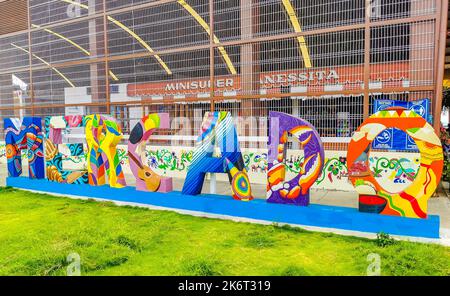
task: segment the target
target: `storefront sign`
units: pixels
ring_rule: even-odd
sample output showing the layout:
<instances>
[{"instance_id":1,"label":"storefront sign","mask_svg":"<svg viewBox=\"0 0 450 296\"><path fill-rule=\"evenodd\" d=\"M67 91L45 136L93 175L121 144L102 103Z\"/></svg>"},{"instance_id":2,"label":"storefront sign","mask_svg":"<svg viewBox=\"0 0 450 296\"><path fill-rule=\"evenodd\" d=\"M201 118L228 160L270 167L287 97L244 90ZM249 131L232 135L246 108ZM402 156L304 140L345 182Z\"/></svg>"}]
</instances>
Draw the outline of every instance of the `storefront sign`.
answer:
<instances>
[{"instance_id":1,"label":"storefront sign","mask_svg":"<svg viewBox=\"0 0 450 296\"><path fill-rule=\"evenodd\" d=\"M336 85L343 86L338 89L363 89L364 73L363 65L357 65L355 66L345 66L329 68L317 69L309 71L283 71L265 72L259 74L259 87L261 90L281 92L280 87L291 87L302 86L311 88L315 91L323 90L324 86L332 86ZM196 95L210 92L211 84L209 77L203 77L203 78L142 83L127 85L127 96L132 97L155 96L190 95ZM372 65L370 80L379 82L383 86L382 81L386 81L388 86L401 86L403 81L408 80L409 74L409 66L406 62L396 64L388 64ZM242 90L244 83L240 75L229 75L225 76L216 76L214 82L214 91L221 93Z\"/></svg>"}]
</instances>

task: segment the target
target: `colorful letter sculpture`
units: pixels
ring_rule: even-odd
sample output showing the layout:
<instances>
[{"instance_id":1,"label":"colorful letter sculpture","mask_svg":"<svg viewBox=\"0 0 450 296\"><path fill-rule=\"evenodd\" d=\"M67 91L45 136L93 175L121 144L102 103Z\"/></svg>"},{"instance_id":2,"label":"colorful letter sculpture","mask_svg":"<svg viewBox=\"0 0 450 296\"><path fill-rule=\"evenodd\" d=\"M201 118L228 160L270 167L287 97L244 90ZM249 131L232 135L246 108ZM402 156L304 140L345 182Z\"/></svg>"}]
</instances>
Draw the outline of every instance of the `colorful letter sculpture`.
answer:
<instances>
[{"instance_id":1,"label":"colorful letter sculpture","mask_svg":"<svg viewBox=\"0 0 450 296\"><path fill-rule=\"evenodd\" d=\"M63 164L62 166L63 156L57 145L62 144L62 131L67 128L84 127L84 116L54 116L45 118L45 155L47 179L51 181L55 181L60 183L79 184L88 184L88 172L84 170L63 170ZM84 154L83 143L74 143L72 144L65 144L69 149L71 156L82 157Z\"/></svg>"},{"instance_id":2,"label":"colorful letter sculpture","mask_svg":"<svg viewBox=\"0 0 450 296\"><path fill-rule=\"evenodd\" d=\"M105 169L109 179L109 184L111 187L120 188L126 186L125 178L117 152L116 146L122 138L121 130L115 118L109 116L96 114L94 115L85 116L86 134L86 139L88 148L87 163L89 184L96 186L105 184Z\"/></svg>"},{"instance_id":3,"label":"colorful letter sculpture","mask_svg":"<svg viewBox=\"0 0 450 296\"><path fill-rule=\"evenodd\" d=\"M144 117L135 125L130 134L128 145L128 152L130 167L133 174L136 178L136 189L141 191L164 192L171 192L173 187L172 178L168 177L162 177L151 170L149 166L145 165L142 159L141 155L144 150L147 141L154 131L159 128L164 128L166 129L170 127L169 113L161 113L159 114L155 113Z\"/></svg>"},{"instance_id":4,"label":"colorful letter sculpture","mask_svg":"<svg viewBox=\"0 0 450 296\"><path fill-rule=\"evenodd\" d=\"M186 179L183 186L182 193L189 195L196 195L201 193L202 188L206 172L217 173L228 173L229 178L234 199L246 201L253 199L250 184L244 164L242 155L239 146L236 129L232 118L229 112L207 112L202 123L202 131L197 141L192 160L187 173ZM215 144L221 150L221 157L213 157Z\"/></svg>"},{"instance_id":5,"label":"colorful letter sculpture","mask_svg":"<svg viewBox=\"0 0 450 296\"><path fill-rule=\"evenodd\" d=\"M22 173L21 149L27 149L29 173L29 178L36 179L40 179L45 178L43 144L43 138L41 118L35 117L24 117L22 121L16 118L4 118L4 124L5 138L8 173L9 177L19 177Z\"/></svg>"},{"instance_id":6,"label":"colorful letter sculpture","mask_svg":"<svg viewBox=\"0 0 450 296\"><path fill-rule=\"evenodd\" d=\"M399 107L393 107L379 111L364 121L352 137L347 154L347 162L349 178L359 195L359 211L417 218L427 218L427 202L437 188L443 169L443 151L439 137L435 133L433 127L422 117L413 111ZM52 181L77 184L104 185L108 174L109 186L119 188L126 186L125 178L116 148L122 138L120 126L114 118L104 115L94 115L84 116L58 116L46 118L45 125L45 156L47 167L47 178ZM321 173L324 165L324 149L319 135L312 125L304 120L281 112L270 112L267 187L267 202L307 206L309 202L309 190ZM230 181L233 199L247 201L253 199L250 184L239 145L237 132L232 118L229 112L206 112L201 129L183 187L182 193L188 195L197 195L201 193L206 173L227 173ZM406 189L397 193L389 192L378 183L369 166L369 152L372 142L380 133L389 128L401 129L415 141L421 156L420 166L414 180ZM41 117L26 117L21 120L7 117L4 121L8 173L10 177L19 177L22 172L21 150L28 149L29 177L39 179L45 177L43 142L44 138L41 126ZM128 154L130 162L130 168L137 180L136 190L167 192L172 191L172 179L158 175L143 161L143 148L153 132L159 128L169 128L169 115L164 113L145 116L132 130L128 144ZM85 127L87 147L87 171L63 170L62 163L63 156L58 149L58 145L62 144L62 129L77 127ZM289 136L298 139L304 151L304 160L297 175L287 181L285 161ZM68 144L72 156L83 156L83 144Z\"/></svg>"},{"instance_id":7,"label":"colorful letter sculpture","mask_svg":"<svg viewBox=\"0 0 450 296\"><path fill-rule=\"evenodd\" d=\"M269 114L270 118L269 129L270 133L269 140L267 184L267 201L274 203L293 204L303 206L309 205L309 189L320 175L324 164L324 149L318 133L310 123L302 119L284 113L271 111ZM286 181L286 170L284 162L286 155L286 144L289 136L292 136L299 140L304 150L304 160L299 174L290 180Z\"/></svg>"},{"instance_id":8,"label":"colorful letter sculpture","mask_svg":"<svg viewBox=\"0 0 450 296\"><path fill-rule=\"evenodd\" d=\"M378 112L367 118L354 134L348 148L347 158L349 171L349 177L359 194L360 211L378 213L389 215L423 218L427 218L427 202L436 189L441 178L443 166L443 151L439 137L435 133L433 127L422 117L414 112L400 107L393 107ZM396 128L405 132L415 140L421 156L420 168L413 182L404 191L397 193L389 193L379 185L369 167L368 156L370 145L377 135L387 128Z\"/></svg>"}]
</instances>

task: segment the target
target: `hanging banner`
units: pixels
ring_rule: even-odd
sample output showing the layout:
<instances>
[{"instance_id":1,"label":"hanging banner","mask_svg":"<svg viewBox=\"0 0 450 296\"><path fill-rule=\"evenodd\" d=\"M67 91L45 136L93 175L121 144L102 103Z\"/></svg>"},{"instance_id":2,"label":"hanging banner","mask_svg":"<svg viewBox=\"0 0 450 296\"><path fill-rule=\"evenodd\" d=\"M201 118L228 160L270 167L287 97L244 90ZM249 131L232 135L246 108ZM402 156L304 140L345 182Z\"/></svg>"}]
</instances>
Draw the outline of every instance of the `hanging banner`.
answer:
<instances>
[{"instance_id":1,"label":"hanging banner","mask_svg":"<svg viewBox=\"0 0 450 296\"><path fill-rule=\"evenodd\" d=\"M400 150L418 150L417 146L412 138L402 131L394 128L390 128L383 131L375 138L372 144L372 148L377 149ZM432 120L430 112L430 99L422 99L424 100L410 101L411 102L392 100L374 100L373 109L372 114L391 107L402 107L413 111L423 117L431 124Z\"/></svg>"}]
</instances>

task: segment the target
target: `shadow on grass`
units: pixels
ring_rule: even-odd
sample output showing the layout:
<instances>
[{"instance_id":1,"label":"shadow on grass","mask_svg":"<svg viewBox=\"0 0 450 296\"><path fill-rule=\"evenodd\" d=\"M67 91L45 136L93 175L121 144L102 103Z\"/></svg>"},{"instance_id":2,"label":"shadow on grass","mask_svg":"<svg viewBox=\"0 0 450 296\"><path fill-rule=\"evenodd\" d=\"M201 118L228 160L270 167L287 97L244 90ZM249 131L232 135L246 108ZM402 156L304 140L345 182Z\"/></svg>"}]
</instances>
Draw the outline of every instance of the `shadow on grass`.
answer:
<instances>
[{"instance_id":1,"label":"shadow on grass","mask_svg":"<svg viewBox=\"0 0 450 296\"><path fill-rule=\"evenodd\" d=\"M218 260L206 258L197 258L185 260L181 263L180 268L180 275L203 276L216 276L223 275L224 273L221 266L220 262Z\"/></svg>"},{"instance_id":2,"label":"shadow on grass","mask_svg":"<svg viewBox=\"0 0 450 296\"><path fill-rule=\"evenodd\" d=\"M306 276L310 275L304 268L300 266L290 265L273 275L286 276Z\"/></svg>"},{"instance_id":3,"label":"shadow on grass","mask_svg":"<svg viewBox=\"0 0 450 296\"><path fill-rule=\"evenodd\" d=\"M6 193L15 192L18 190L12 187L7 186L5 187L0 187L0 193Z\"/></svg>"}]
</instances>

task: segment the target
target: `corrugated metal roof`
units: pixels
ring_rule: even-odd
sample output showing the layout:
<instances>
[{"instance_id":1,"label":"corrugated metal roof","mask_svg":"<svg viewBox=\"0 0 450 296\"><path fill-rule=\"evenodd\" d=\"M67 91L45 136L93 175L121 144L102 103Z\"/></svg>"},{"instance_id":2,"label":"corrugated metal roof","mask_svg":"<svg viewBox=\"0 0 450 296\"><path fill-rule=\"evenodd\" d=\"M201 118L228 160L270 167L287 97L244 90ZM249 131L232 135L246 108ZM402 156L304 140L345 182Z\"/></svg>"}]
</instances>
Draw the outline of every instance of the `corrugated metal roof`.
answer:
<instances>
[{"instance_id":1,"label":"corrugated metal roof","mask_svg":"<svg viewBox=\"0 0 450 296\"><path fill-rule=\"evenodd\" d=\"M8 0L6 1L0 1L0 35L6 34L23 30L26 30L28 26L28 8L26 0Z\"/></svg>"}]
</instances>

